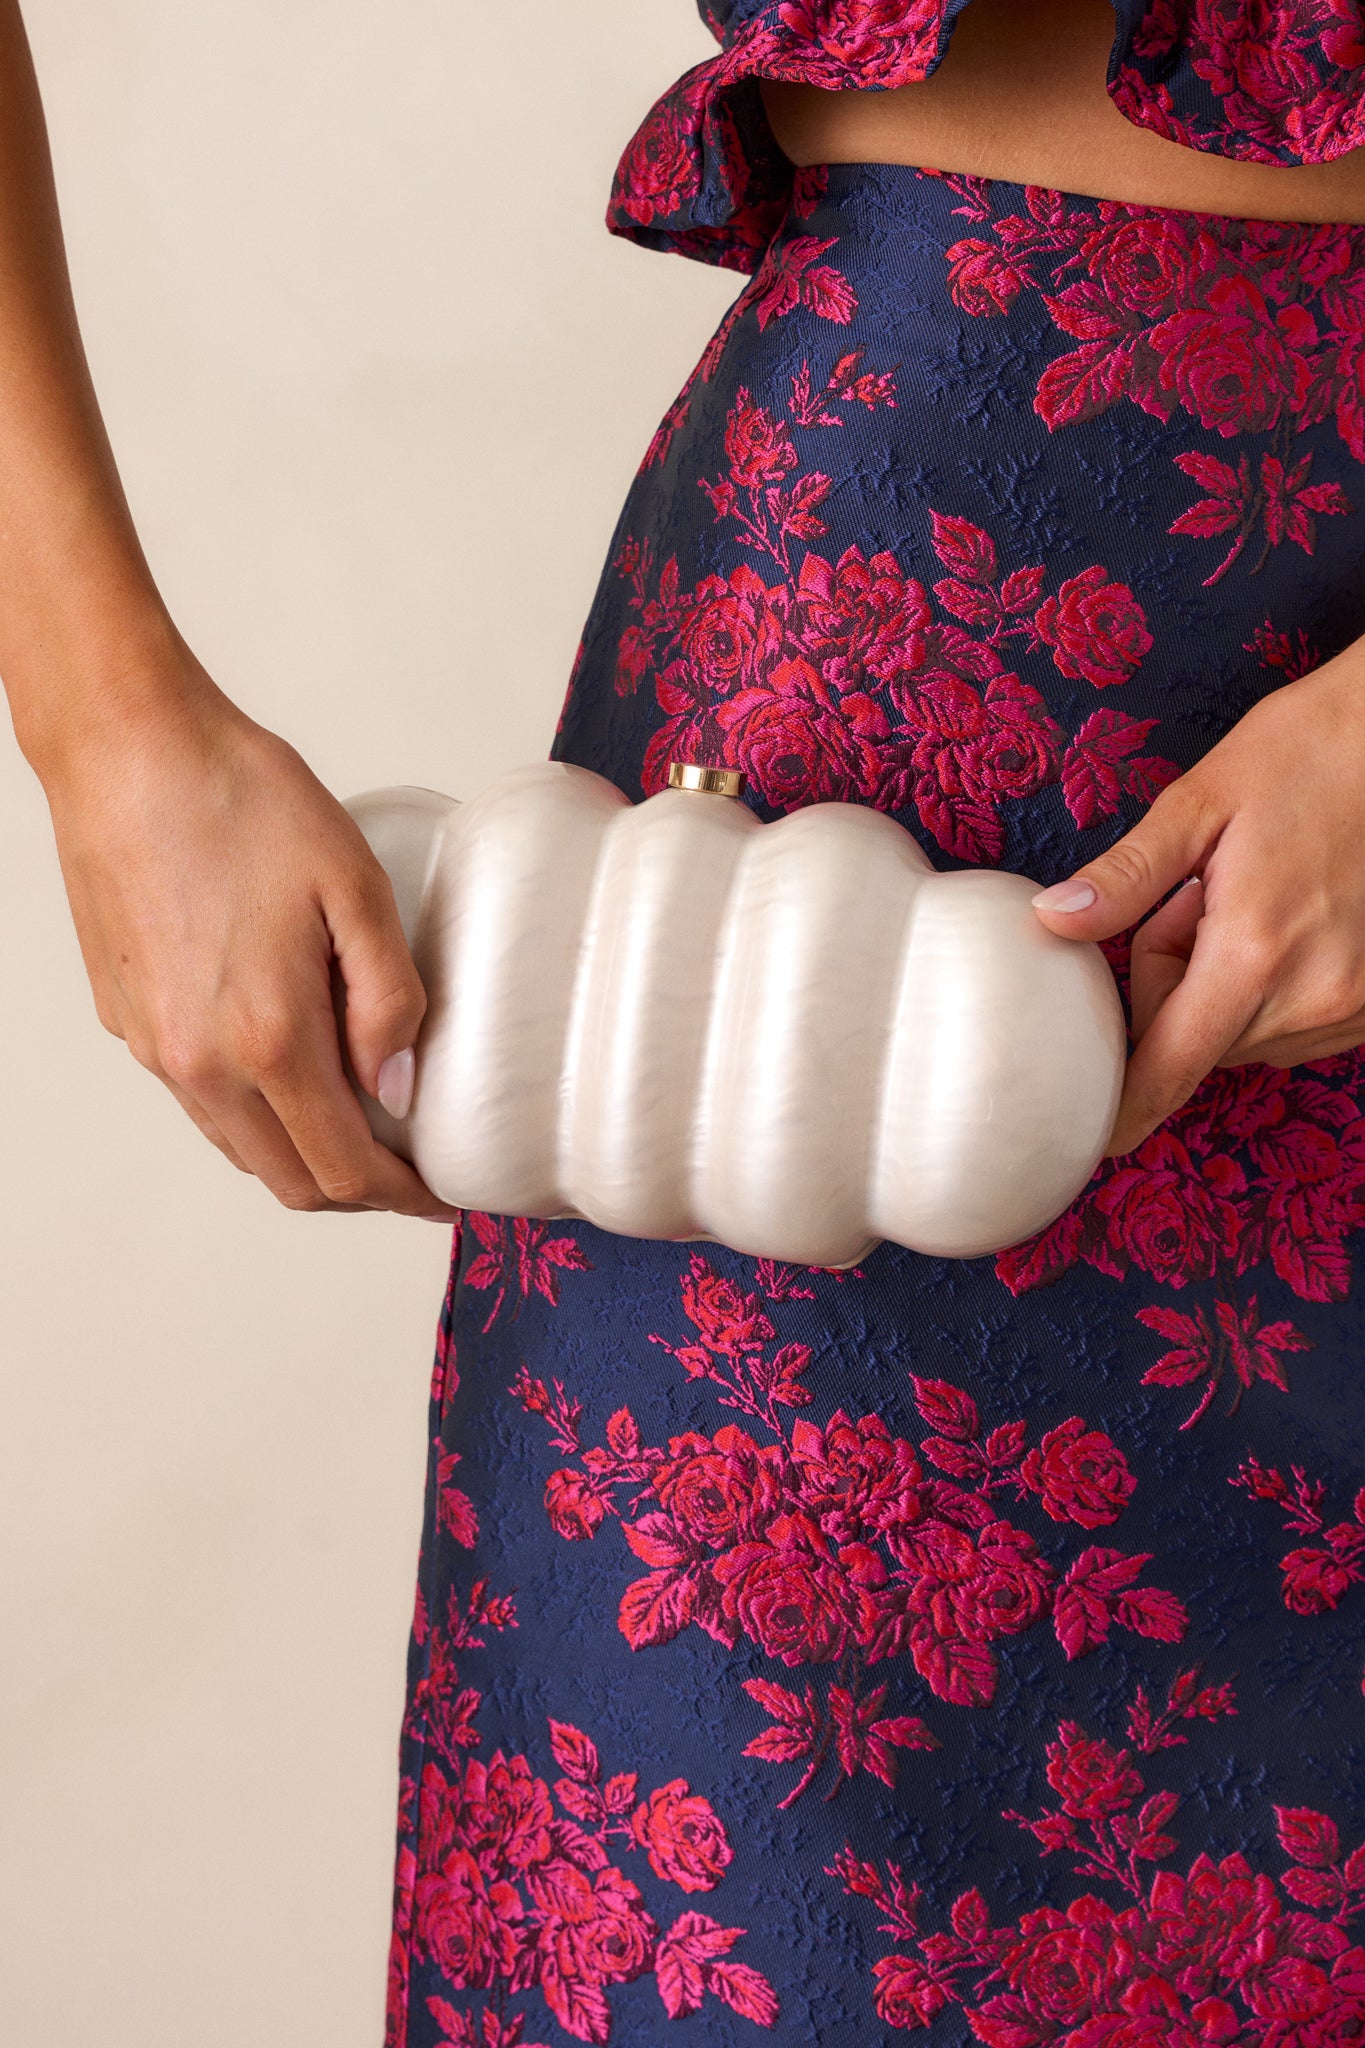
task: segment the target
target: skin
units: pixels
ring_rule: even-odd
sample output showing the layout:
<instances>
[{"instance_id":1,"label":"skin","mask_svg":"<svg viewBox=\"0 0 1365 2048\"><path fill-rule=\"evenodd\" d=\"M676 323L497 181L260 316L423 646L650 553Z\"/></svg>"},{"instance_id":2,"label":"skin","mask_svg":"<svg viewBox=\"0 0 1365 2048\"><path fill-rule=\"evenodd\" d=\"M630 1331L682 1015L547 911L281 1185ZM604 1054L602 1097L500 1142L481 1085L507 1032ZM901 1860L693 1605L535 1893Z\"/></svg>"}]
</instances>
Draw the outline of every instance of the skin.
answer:
<instances>
[{"instance_id":1,"label":"skin","mask_svg":"<svg viewBox=\"0 0 1365 2048\"><path fill-rule=\"evenodd\" d=\"M381 1062L412 1044L426 1004L385 875L350 818L290 746L243 714L217 687L175 629L138 544L91 385L71 299L41 109L18 6L0 0L0 662L19 744L46 791L68 896L100 1021L169 1089L206 1137L238 1168L256 1174L289 1209L387 1209L449 1223L454 1217L407 1165L374 1141L343 1069L332 997L333 965L345 987L347 1052L362 1086L376 1094Z\"/></svg>"},{"instance_id":2,"label":"skin","mask_svg":"<svg viewBox=\"0 0 1365 2048\"><path fill-rule=\"evenodd\" d=\"M408 1166L374 1142L343 1071L332 1004L333 973L346 985L346 1049L362 1087L378 1092L381 1064L412 1046L425 1004L385 877L351 820L289 745L248 718L217 687L176 630L141 552L98 411L72 306L39 98L16 0L0 0L0 664L20 745L43 784L97 1013L227 1157L294 1209L383 1209L453 1221ZM1137 1042L1111 1150L1134 1146L1217 1065L1313 1059L1365 1041L1365 720L1365 644L1360 644L1259 704L1108 853L1038 900L1050 928L1086 940L1116 933L1141 920L1182 877L1196 877L1137 933L1132 974ZM796 161L915 161L1122 199L1280 218L1365 220L1365 152L1308 170L1232 164L1181 149L1127 125L1102 90L1113 16L1103 0L973 0L935 78L892 95L835 95L772 87L768 107L781 141ZM1083 907L1065 909L1066 891L1087 882L1096 893Z\"/></svg>"},{"instance_id":3,"label":"skin","mask_svg":"<svg viewBox=\"0 0 1365 2048\"><path fill-rule=\"evenodd\" d=\"M1127 1153L1186 1100L1213 1069L1257 1062L1286 1067L1365 1043L1365 640L1258 703L1105 854L1033 900L1049 929L1084 941L1111 937L1137 924L1132 957L1133 1052L1109 1153ZM769 84L763 93L778 142L796 163L883 160L1041 184L1099 197L1261 218L1365 222L1365 149L1311 168L1254 165L1197 153L1137 128L1115 110L1104 87L1115 16L1107 0L971 0L939 69L925 82L874 95Z\"/></svg>"},{"instance_id":4,"label":"skin","mask_svg":"<svg viewBox=\"0 0 1365 2048\"><path fill-rule=\"evenodd\" d=\"M884 92L838 92L771 82L761 88L771 124L782 149L796 163L889 161L1045 186L1100 198L1257 218L1365 223L1365 150L1352 150L1328 163L1289 167L1252 163L1187 148L1126 120L1110 100L1104 81L1116 27L1113 0L972 0L956 21L944 59L927 80Z\"/></svg>"}]
</instances>

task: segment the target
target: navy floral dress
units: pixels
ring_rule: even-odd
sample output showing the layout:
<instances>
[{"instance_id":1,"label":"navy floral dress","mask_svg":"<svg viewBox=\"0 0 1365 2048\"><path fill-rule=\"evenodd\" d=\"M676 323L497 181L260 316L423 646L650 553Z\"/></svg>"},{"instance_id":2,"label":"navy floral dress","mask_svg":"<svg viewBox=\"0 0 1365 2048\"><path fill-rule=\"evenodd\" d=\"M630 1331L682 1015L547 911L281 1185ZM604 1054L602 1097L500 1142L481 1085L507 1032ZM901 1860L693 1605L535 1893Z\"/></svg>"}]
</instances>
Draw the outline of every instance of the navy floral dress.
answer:
<instances>
[{"instance_id":1,"label":"navy floral dress","mask_svg":"<svg viewBox=\"0 0 1365 2048\"><path fill-rule=\"evenodd\" d=\"M858 2048L919 2032L931 2048L1339 2048L1365 2040L1365 1319L1356 1260L1365 1213L1365 1068L1355 1052L1291 1070L1224 1070L1130 1156L1106 1163L1058 1223L994 1259L949 1263L883 1245L854 1272L795 1269L705 1246L621 1240L588 1226L469 1214L457 1239L433 1382L429 1486L405 1728L388 2048L687 2048ZM1365 230L1229 220L886 165L782 173L750 92L757 69L885 58L929 68L957 4L735 6L717 68L661 102L624 162L614 224L754 273L649 448L612 542L554 747L638 796L659 787L671 756L739 765L762 816L834 797L891 810L939 865L992 864L1052 882L1113 841L1258 698L1365 634ZM1357 137L1360 19L1347 0L1156 3L1115 55L1117 93L1233 154L1321 156Z\"/></svg>"}]
</instances>

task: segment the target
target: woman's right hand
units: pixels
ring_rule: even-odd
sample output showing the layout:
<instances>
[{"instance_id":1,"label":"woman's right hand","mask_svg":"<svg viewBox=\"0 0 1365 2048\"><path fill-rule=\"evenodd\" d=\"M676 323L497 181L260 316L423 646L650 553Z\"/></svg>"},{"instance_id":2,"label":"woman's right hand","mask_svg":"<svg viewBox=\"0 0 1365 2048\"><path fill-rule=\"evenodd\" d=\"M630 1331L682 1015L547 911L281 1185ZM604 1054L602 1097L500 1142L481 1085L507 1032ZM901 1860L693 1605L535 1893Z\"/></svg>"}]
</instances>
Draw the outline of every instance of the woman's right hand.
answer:
<instances>
[{"instance_id":1,"label":"woman's right hand","mask_svg":"<svg viewBox=\"0 0 1365 2048\"><path fill-rule=\"evenodd\" d=\"M382 1209L453 1223L458 1212L437 1200L409 1166L375 1141L343 1066L332 988L333 965L345 983L347 1052L362 1088L384 1097L401 1096L426 998L404 939L389 881L354 822L290 746L236 709L183 647L168 688L154 688L137 719L120 718L35 762L48 796L64 878L100 1021L170 1090L200 1129L234 1165L257 1176L290 1209Z\"/></svg>"}]
</instances>

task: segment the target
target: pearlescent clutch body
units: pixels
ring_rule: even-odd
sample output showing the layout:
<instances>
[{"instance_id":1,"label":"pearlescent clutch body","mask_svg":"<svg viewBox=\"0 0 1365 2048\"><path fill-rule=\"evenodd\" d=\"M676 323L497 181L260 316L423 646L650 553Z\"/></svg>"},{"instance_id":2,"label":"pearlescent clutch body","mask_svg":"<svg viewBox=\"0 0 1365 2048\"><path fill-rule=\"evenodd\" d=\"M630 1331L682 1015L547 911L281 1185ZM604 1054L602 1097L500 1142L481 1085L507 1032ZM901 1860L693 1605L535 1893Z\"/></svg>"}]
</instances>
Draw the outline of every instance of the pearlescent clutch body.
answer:
<instances>
[{"instance_id":1,"label":"pearlescent clutch body","mask_svg":"<svg viewBox=\"0 0 1365 2048\"><path fill-rule=\"evenodd\" d=\"M966 1259L1014 1244L1058 1216L1093 1173L1115 1119L1126 1038L1116 987L1098 947L1054 937L1032 913L1028 879L987 869L936 873L913 838L886 815L849 803L818 803L767 825L734 799L670 788L637 805L592 771L548 761L508 774L466 804L418 788L373 791L347 805L393 882L403 926L428 995L411 1112L400 1124L366 1098L374 1134L413 1164L439 1199L466 1208L537 1217L580 1216L612 1232L654 1238L713 1238L743 1252L814 1266L850 1265L885 1238L922 1252Z\"/></svg>"}]
</instances>

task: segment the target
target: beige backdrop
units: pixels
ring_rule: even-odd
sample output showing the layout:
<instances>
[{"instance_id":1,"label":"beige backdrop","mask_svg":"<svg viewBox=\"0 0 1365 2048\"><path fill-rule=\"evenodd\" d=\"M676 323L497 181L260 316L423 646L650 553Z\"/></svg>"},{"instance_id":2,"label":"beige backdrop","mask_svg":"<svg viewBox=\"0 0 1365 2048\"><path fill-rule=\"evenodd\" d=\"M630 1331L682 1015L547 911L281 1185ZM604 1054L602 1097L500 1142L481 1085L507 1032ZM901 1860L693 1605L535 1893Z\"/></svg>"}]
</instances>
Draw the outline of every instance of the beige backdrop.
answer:
<instances>
[{"instance_id":1,"label":"beige backdrop","mask_svg":"<svg viewBox=\"0 0 1365 2048\"><path fill-rule=\"evenodd\" d=\"M612 241L600 224L613 159L655 93L712 47L686 0L27 0L51 125L79 302L98 383L147 547L183 629L229 692L296 743L337 793L408 778L469 792L503 767L544 754L615 514L639 453L734 289L734 279ZM418 1527L428 1366L444 1271L445 1233L392 1218L292 1217L226 1166L96 1022L66 914L41 795L8 736L0 741L0 1042L6 1160L0 1202L0 2039L7 2048L378 2048L402 1668Z\"/></svg>"}]
</instances>

